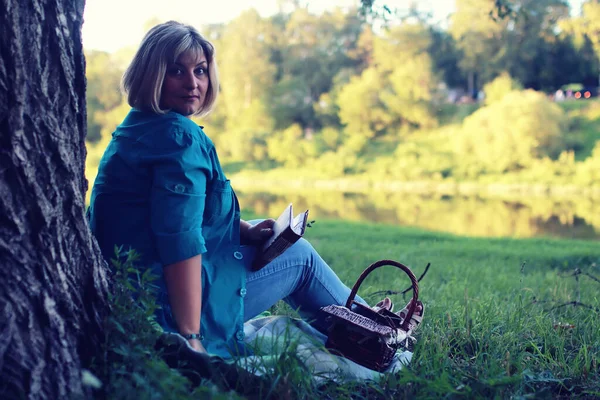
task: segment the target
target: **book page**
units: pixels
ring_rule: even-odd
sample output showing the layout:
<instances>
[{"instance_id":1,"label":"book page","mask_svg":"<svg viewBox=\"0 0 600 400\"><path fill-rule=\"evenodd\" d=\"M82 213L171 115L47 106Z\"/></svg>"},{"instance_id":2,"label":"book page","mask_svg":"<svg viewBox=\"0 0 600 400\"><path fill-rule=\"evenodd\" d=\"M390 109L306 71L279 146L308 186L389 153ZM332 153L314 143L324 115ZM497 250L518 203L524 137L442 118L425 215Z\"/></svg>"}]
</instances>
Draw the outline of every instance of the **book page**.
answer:
<instances>
[{"instance_id":1,"label":"book page","mask_svg":"<svg viewBox=\"0 0 600 400\"><path fill-rule=\"evenodd\" d=\"M291 219L292 213L292 204L290 204L277 219L273 226L273 235L265 242L263 246L263 250L267 249L274 242L276 238L280 236L285 229L290 226Z\"/></svg>"},{"instance_id":2,"label":"book page","mask_svg":"<svg viewBox=\"0 0 600 400\"><path fill-rule=\"evenodd\" d=\"M305 213L301 213L297 215L294 219L292 223L292 230L297 234L301 236L302 236L307 216L307 215L306 211Z\"/></svg>"}]
</instances>

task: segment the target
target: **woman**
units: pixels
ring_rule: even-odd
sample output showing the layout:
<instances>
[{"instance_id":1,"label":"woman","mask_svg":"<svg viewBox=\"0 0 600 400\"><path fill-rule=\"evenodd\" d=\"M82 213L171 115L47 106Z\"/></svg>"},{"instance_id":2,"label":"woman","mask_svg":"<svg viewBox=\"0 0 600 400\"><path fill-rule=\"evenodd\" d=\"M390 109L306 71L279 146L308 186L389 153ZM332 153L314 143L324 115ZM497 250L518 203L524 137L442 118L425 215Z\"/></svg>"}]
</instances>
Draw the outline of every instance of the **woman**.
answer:
<instances>
[{"instance_id":1,"label":"woman","mask_svg":"<svg viewBox=\"0 0 600 400\"><path fill-rule=\"evenodd\" d=\"M222 356L235 352L244 340L243 323L284 298L306 318L317 319L319 307L331 304L342 304L348 298L349 291L306 241L301 240L275 261L256 272L249 272L256 245L272 234L272 218L253 225L240 219L239 205L219 162L213 143L189 117L208 113L216 101L219 85L213 46L193 28L176 22L167 22L149 30L123 78L123 88L133 109L114 133L102 159L92 193L90 208L90 225L106 258L112 258L115 245L136 249L143 256L140 265L152 268L160 278L159 309L158 321L165 330L178 332L188 339L194 349Z\"/></svg>"},{"instance_id":2,"label":"woman","mask_svg":"<svg viewBox=\"0 0 600 400\"><path fill-rule=\"evenodd\" d=\"M214 47L192 27L171 21L156 26L148 32L123 77L122 85L132 109L116 131L102 158L92 192L90 208L90 224L106 259L114 257L114 245L134 249L142 255L140 266L152 269L159 278L157 321L165 330L182 334L195 350L226 357L239 353L243 348L245 322L283 299L320 330L327 328L317 313L321 307L331 304L344 304L350 292L307 241L301 239L282 255L257 272L250 270L256 247L272 234L273 219L251 224L241 219L238 201L222 169L213 144L200 127L188 118L207 114L216 102L219 86Z\"/></svg>"}]
</instances>

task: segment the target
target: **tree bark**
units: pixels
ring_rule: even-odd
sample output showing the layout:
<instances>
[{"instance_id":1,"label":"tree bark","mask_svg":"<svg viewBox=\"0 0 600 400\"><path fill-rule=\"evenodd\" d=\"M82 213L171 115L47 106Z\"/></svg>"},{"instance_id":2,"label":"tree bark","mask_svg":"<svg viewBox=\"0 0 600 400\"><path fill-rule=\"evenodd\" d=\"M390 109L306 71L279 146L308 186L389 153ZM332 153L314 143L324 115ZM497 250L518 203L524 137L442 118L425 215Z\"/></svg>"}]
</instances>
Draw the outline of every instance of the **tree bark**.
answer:
<instances>
[{"instance_id":1,"label":"tree bark","mask_svg":"<svg viewBox=\"0 0 600 400\"><path fill-rule=\"evenodd\" d=\"M60 399L89 396L89 390L82 382L82 369L88 365L102 342L102 322L107 306L107 270L98 247L89 230L84 213L87 184L84 174L86 119L85 96L85 67L81 37L84 0L0 0L0 113L0 398Z\"/></svg>"},{"instance_id":2,"label":"tree bark","mask_svg":"<svg viewBox=\"0 0 600 400\"><path fill-rule=\"evenodd\" d=\"M467 89L469 98L473 99L474 98L475 88L475 72L471 71L469 71L468 74L468 87Z\"/></svg>"}]
</instances>

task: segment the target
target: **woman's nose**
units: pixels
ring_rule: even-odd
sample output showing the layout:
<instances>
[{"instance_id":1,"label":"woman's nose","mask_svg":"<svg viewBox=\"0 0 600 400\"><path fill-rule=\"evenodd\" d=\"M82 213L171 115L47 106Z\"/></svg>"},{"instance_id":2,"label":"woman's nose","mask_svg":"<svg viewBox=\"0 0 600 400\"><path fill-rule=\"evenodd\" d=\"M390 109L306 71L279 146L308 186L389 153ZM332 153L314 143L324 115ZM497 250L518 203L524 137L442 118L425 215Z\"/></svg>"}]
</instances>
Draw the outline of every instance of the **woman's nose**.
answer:
<instances>
[{"instance_id":1,"label":"woman's nose","mask_svg":"<svg viewBox=\"0 0 600 400\"><path fill-rule=\"evenodd\" d=\"M192 73L188 73L186 76L185 82L184 83L187 88L194 89L199 86L196 78L193 72Z\"/></svg>"}]
</instances>

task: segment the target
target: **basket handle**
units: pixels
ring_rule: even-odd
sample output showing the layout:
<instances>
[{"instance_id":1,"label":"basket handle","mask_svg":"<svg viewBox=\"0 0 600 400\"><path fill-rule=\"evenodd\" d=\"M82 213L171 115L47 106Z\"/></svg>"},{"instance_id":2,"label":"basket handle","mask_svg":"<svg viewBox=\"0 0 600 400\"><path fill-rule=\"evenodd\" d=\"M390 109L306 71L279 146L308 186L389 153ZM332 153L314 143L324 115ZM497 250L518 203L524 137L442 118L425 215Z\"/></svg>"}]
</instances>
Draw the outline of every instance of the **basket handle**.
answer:
<instances>
[{"instance_id":1,"label":"basket handle","mask_svg":"<svg viewBox=\"0 0 600 400\"><path fill-rule=\"evenodd\" d=\"M412 271L406 266L396 261L384 259L373 263L366 269L361 274L353 287L346 303L346 308L350 309L359 288L365 278L374 270L385 265L390 265L398 268L402 270L407 274L411 281L413 292L413 297L408 310L407 314L402 323L401 328L408 331L408 326L416 308L418 297L418 280Z\"/></svg>"}]
</instances>

